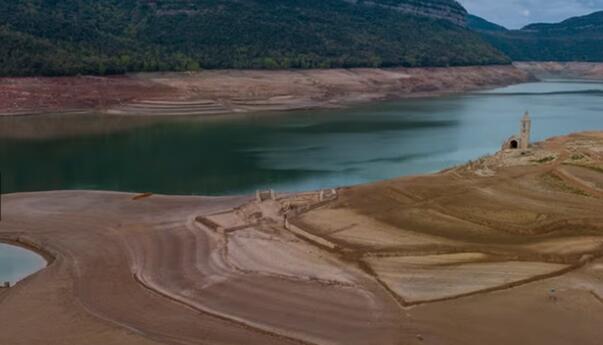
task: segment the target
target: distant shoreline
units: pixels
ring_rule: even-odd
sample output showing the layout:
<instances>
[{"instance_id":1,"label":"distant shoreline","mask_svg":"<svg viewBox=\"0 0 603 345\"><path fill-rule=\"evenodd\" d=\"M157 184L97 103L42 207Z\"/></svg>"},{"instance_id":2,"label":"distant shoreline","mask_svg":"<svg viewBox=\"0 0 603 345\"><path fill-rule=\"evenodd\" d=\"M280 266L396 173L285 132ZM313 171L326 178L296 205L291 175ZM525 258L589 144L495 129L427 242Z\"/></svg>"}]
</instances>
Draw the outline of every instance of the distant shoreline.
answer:
<instances>
[{"instance_id":1,"label":"distant shoreline","mask_svg":"<svg viewBox=\"0 0 603 345\"><path fill-rule=\"evenodd\" d=\"M569 62L517 62L512 65L475 66L469 67L313 69L309 70L207 70L199 72L163 72L108 76L46 77L32 77L0 78L0 117L26 116L46 114L65 114L76 115L90 113L113 115L170 116L211 116L280 111L339 108L361 104L410 98L431 97L475 91L550 78L578 78L588 80L603 80L603 63Z\"/></svg>"},{"instance_id":2,"label":"distant shoreline","mask_svg":"<svg viewBox=\"0 0 603 345\"><path fill-rule=\"evenodd\" d=\"M0 78L0 116L34 115L56 113L68 113L72 114L91 112L114 115L203 116L259 112L337 108L366 103L407 98L428 97L472 91L536 80L530 73L510 65L436 68L370 68L307 70L210 70L198 72L168 73L144 73L121 76L95 77L96 76Z\"/></svg>"}]
</instances>

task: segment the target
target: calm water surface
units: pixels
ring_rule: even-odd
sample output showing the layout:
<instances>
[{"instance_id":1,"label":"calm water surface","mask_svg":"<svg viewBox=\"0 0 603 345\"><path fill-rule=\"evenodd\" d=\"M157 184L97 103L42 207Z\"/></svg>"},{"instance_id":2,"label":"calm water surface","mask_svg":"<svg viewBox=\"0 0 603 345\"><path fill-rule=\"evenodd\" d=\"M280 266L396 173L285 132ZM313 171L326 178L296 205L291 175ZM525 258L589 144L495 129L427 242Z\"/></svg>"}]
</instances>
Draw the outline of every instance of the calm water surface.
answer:
<instances>
[{"instance_id":1,"label":"calm water surface","mask_svg":"<svg viewBox=\"0 0 603 345\"><path fill-rule=\"evenodd\" d=\"M40 256L35 253L25 249L0 243L0 285L8 281L12 285L24 278L28 275L46 266L46 261Z\"/></svg>"},{"instance_id":2,"label":"calm water surface","mask_svg":"<svg viewBox=\"0 0 603 345\"><path fill-rule=\"evenodd\" d=\"M285 114L265 114L235 118L207 119L192 118L182 119L99 118L93 115L70 118L54 116L0 120L0 169L3 175L3 192L13 192L64 189L96 189L179 194L231 194L252 192L259 188L271 187L283 191L296 191L363 183L404 175L433 172L498 150L503 140L518 131L520 118L527 109L532 114L534 140L577 131L603 129L603 84L594 82L558 80L546 82L524 84L477 93L432 99L421 99L371 105L342 110L296 112Z\"/></svg>"}]
</instances>

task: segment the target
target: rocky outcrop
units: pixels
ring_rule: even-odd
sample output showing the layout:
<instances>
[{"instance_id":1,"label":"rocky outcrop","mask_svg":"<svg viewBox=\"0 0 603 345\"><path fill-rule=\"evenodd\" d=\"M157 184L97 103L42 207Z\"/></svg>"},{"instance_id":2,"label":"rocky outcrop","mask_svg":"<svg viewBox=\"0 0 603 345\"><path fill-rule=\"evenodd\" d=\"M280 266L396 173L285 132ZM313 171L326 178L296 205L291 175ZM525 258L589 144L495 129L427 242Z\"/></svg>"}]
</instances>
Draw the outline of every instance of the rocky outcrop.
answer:
<instances>
[{"instance_id":1,"label":"rocky outcrop","mask_svg":"<svg viewBox=\"0 0 603 345\"><path fill-rule=\"evenodd\" d=\"M360 0L345 0L343 1L372 6L378 6L387 8L414 15L446 20L463 27L467 25L467 11L456 0L432 0L428 1L414 0L374 0L370 1Z\"/></svg>"},{"instance_id":2,"label":"rocky outcrop","mask_svg":"<svg viewBox=\"0 0 603 345\"><path fill-rule=\"evenodd\" d=\"M464 7L455 0L342 0L349 3L368 6L377 6L399 11L413 15L447 20L457 25L466 26L468 14ZM185 0L184 1L164 2L158 5L156 1L148 1L149 5L155 10L157 15L199 14L201 11L193 2Z\"/></svg>"}]
</instances>

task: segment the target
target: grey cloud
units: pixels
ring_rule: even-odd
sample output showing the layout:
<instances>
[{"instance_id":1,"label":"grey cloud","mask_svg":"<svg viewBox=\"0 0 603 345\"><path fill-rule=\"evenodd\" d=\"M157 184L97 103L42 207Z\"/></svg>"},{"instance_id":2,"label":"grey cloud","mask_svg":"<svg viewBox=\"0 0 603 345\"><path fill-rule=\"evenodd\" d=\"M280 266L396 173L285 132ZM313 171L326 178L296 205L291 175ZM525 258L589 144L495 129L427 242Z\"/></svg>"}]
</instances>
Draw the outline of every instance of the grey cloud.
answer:
<instances>
[{"instance_id":1,"label":"grey cloud","mask_svg":"<svg viewBox=\"0 0 603 345\"><path fill-rule=\"evenodd\" d=\"M603 10L603 0L458 0L471 13L485 18L486 19L505 26L509 28L519 28L530 23L543 22L558 22L570 17L587 14L596 11Z\"/></svg>"}]
</instances>

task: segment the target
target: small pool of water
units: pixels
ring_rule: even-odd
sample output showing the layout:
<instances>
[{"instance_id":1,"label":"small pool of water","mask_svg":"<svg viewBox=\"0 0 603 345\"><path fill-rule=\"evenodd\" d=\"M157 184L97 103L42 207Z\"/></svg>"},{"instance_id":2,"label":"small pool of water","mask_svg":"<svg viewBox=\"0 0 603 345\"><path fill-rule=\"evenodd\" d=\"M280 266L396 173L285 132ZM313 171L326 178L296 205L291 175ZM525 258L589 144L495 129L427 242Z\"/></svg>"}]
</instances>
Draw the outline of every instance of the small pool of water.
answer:
<instances>
[{"instance_id":1,"label":"small pool of water","mask_svg":"<svg viewBox=\"0 0 603 345\"><path fill-rule=\"evenodd\" d=\"M2 286L4 282L9 282L13 285L19 281L45 267L47 264L46 260L41 256L34 252L20 247L0 243L0 283Z\"/></svg>"}]
</instances>

